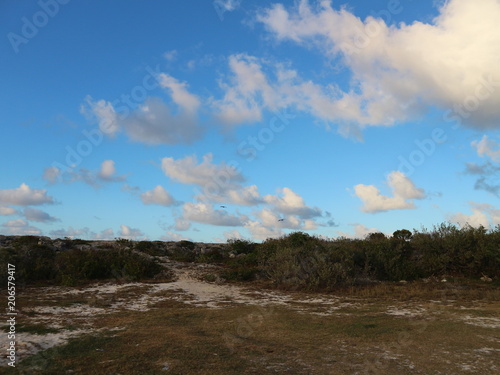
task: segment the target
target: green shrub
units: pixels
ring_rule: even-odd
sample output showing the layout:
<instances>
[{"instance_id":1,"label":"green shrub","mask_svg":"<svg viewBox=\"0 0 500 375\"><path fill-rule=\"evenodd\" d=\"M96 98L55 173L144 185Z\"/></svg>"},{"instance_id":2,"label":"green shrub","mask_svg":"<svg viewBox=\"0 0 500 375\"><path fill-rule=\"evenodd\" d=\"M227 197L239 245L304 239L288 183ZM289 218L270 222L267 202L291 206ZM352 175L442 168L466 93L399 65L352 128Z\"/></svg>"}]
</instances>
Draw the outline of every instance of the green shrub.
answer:
<instances>
[{"instance_id":1,"label":"green shrub","mask_svg":"<svg viewBox=\"0 0 500 375\"><path fill-rule=\"evenodd\" d=\"M247 240L235 239L231 239L227 241L228 245L228 251L232 251L237 254L246 254L251 253L255 251L257 247L257 244Z\"/></svg>"}]
</instances>

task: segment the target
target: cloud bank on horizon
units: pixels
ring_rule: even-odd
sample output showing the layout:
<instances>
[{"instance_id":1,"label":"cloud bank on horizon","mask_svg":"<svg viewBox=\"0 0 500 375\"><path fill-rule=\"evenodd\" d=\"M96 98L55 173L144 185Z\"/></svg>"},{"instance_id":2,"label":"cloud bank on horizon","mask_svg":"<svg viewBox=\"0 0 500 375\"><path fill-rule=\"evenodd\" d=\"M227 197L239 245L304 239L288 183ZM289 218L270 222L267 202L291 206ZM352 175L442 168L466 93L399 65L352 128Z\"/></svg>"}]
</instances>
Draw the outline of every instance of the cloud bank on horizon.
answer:
<instances>
[{"instance_id":1,"label":"cloud bank on horizon","mask_svg":"<svg viewBox=\"0 0 500 375\"><path fill-rule=\"evenodd\" d=\"M388 234L398 229L428 226L444 221L493 229L500 224L500 210L496 208L500 192L500 27L500 2L496 0L449 0L434 8L434 2L375 2L369 7L365 2L307 1L262 4L230 0L191 9L185 1L141 7L137 4L68 4L55 15L62 22L50 24L28 43L20 43L10 28L5 33L12 49L6 64L29 71L37 57L43 74L30 83L6 77L13 90L5 105L25 96L33 114L14 113L6 118L5 133L15 146L3 149L3 160L13 160L12 165L3 167L0 188L0 234L23 234L65 237L224 241L230 238L261 240L299 230L323 236L362 237L377 230ZM64 35L72 21L76 22L73 32L90 58L83 62L68 52L74 41L64 38L56 48L55 35ZM112 29L141 9L149 19L119 30L127 50L121 48ZM54 90L52 74L63 71L52 64L53 58L84 76L66 72L72 83L56 81L64 90ZM13 6L9 10L18 16L37 9ZM31 95L16 90L24 84L34 85ZM75 20L78 12L98 30ZM115 8L120 9L107 19L99 14ZM192 30L189 25L194 18L201 20ZM47 122L58 125L38 126ZM46 211L32 206L46 206Z\"/></svg>"}]
</instances>

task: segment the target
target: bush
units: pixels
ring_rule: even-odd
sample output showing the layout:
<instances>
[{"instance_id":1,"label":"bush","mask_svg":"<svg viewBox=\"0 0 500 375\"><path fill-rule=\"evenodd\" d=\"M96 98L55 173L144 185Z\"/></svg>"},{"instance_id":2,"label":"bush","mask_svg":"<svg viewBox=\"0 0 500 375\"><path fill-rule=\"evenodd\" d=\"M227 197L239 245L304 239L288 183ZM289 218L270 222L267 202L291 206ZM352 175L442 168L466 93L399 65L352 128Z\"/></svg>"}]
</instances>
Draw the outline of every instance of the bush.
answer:
<instances>
[{"instance_id":1,"label":"bush","mask_svg":"<svg viewBox=\"0 0 500 375\"><path fill-rule=\"evenodd\" d=\"M150 259L128 250L86 250L74 249L58 252L46 245L38 245L38 239L33 246L34 240L24 238L16 243L16 248L0 248L0 265L6 269L7 262L16 266L16 279L20 283L26 283L31 284L40 282L67 285L75 285L95 280L115 278L130 280L137 280L151 278L163 271L163 267Z\"/></svg>"},{"instance_id":2,"label":"bush","mask_svg":"<svg viewBox=\"0 0 500 375\"><path fill-rule=\"evenodd\" d=\"M163 247L159 247L157 243L149 241L141 241L137 243L136 243L134 248L138 251L145 253L152 256L164 256L166 255L166 251Z\"/></svg>"},{"instance_id":3,"label":"bush","mask_svg":"<svg viewBox=\"0 0 500 375\"><path fill-rule=\"evenodd\" d=\"M228 245L228 251L232 251L237 254L247 254L251 253L255 251L257 247L257 244L247 240L235 239L231 239L227 241Z\"/></svg>"}]
</instances>

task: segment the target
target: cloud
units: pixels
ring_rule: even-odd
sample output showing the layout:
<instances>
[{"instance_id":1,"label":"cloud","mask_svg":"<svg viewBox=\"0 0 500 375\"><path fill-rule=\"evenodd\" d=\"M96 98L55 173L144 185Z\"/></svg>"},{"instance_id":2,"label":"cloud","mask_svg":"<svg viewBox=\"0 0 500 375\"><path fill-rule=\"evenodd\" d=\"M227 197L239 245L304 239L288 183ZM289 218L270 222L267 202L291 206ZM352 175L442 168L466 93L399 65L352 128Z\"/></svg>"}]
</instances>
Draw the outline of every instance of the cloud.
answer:
<instances>
[{"instance_id":1,"label":"cloud","mask_svg":"<svg viewBox=\"0 0 500 375\"><path fill-rule=\"evenodd\" d=\"M245 225L245 227L250 233L253 239L258 240L265 240L269 238L277 238L283 235L284 233L281 228L275 227L269 227L264 225L258 221L248 221Z\"/></svg>"},{"instance_id":2,"label":"cloud","mask_svg":"<svg viewBox=\"0 0 500 375\"><path fill-rule=\"evenodd\" d=\"M178 54L178 51L174 49L175 50L170 50L164 53L163 56L167 61L173 61L177 58Z\"/></svg>"},{"instance_id":3,"label":"cloud","mask_svg":"<svg viewBox=\"0 0 500 375\"><path fill-rule=\"evenodd\" d=\"M123 225L120 225L120 230L118 234L119 237L122 238L132 240L136 240L140 238L144 237L144 233L141 230L129 227L130 226L125 225L121 224Z\"/></svg>"},{"instance_id":4,"label":"cloud","mask_svg":"<svg viewBox=\"0 0 500 375\"><path fill-rule=\"evenodd\" d=\"M85 104L82 104L79 111L86 116L89 120L97 122L99 126L99 130L110 137L115 137L116 133L120 130L119 120L119 116L110 102L103 100L94 101L90 95L85 98Z\"/></svg>"},{"instance_id":5,"label":"cloud","mask_svg":"<svg viewBox=\"0 0 500 375\"><path fill-rule=\"evenodd\" d=\"M258 187L256 185L246 186L242 186L238 184L230 185L230 187L219 184L212 185L205 185L203 193L196 196L196 199L200 201L205 201L223 203L247 206L253 206L261 204L265 202L263 198L258 191Z\"/></svg>"},{"instance_id":6,"label":"cloud","mask_svg":"<svg viewBox=\"0 0 500 375\"><path fill-rule=\"evenodd\" d=\"M81 239L90 238L94 235L93 234L88 227L85 227L81 229L76 229L71 226L66 229L63 229L63 228L49 232L50 236L54 238L63 238L67 237L72 239L76 238Z\"/></svg>"},{"instance_id":7,"label":"cloud","mask_svg":"<svg viewBox=\"0 0 500 375\"><path fill-rule=\"evenodd\" d=\"M111 160L106 160L101 163L100 169L93 171L85 168L81 168L78 170L70 170L63 172L59 169L55 167L49 167L45 169L42 178L49 182L51 184L61 181L68 184L76 182L83 182L93 187L97 188L101 187L101 182L109 183L110 182L120 182L126 180L126 176L118 176L116 173L115 161Z\"/></svg>"},{"instance_id":8,"label":"cloud","mask_svg":"<svg viewBox=\"0 0 500 375\"><path fill-rule=\"evenodd\" d=\"M464 173L479 176L474 186L475 190L483 190L488 192L500 198L500 166L494 165L489 161L481 165L474 163L466 163L466 169Z\"/></svg>"},{"instance_id":9,"label":"cloud","mask_svg":"<svg viewBox=\"0 0 500 375\"><path fill-rule=\"evenodd\" d=\"M449 221L455 223L459 224L462 228L468 225L473 227L477 227L482 226L487 229L500 225L500 210L489 204L484 204L473 202L469 202L472 214L468 215L460 212L455 214L449 215Z\"/></svg>"},{"instance_id":10,"label":"cloud","mask_svg":"<svg viewBox=\"0 0 500 375\"><path fill-rule=\"evenodd\" d=\"M189 238L182 235L181 234L170 231L167 231L165 236L162 236L161 239L163 241L174 241L189 240Z\"/></svg>"},{"instance_id":11,"label":"cloud","mask_svg":"<svg viewBox=\"0 0 500 375\"><path fill-rule=\"evenodd\" d=\"M175 224L172 228L178 231L184 231L188 230L191 226L191 225L190 221L179 217L175 219Z\"/></svg>"},{"instance_id":12,"label":"cloud","mask_svg":"<svg viewBox=\"0 0 500 375\"><path fill-rule=\"evenodd\" d=\"M349 224L354 227L354 233L350 233L339 231L337 231L337 234L342 237L358 239L363 239L371 233L377 233L381 231L375 228L369 228L359 223L352 223L354 224Z\"/></svg>"},{"instance_id":13,"label":"cloud","mask_svg":"<svg viewBox=\"0 0 500 375\"><path fill-rule=\"evenodd\" d=\"M296 215L304 219L309 219L323 215L320 209L316 207L310 207L305 204L304 200L301 196L290 189L290 188L285 187L278 190L278 193L282 194L282 196L272 195L267 195L263 198L265 202L272 205L277 211L286 215Z\"/></svg>"},{"instance_id":14,"label":"cloud","mask_svg":"<svg viewBox=\"0 0 500 375\"><path fill-rule=\"evenodd\" d=\"M103 230L100 232L92 235L92 238L95 240L114 240L115 238L114 232L113 229L109 228L104 230Z\"/></svg>"},{"instance_id":15,"label":"cloud","mask_svg":"<svg viewBox=\"0 0 500 375\"><path fill-rule=\"evenodd\" d=\"M3 216L13 215L18 214L18 211L11 207L5 206L0 206L0 215Z\"/></svg>"},{"instance_id":16,"label":"cloud","mask_svg":"<svg viewBox=\"0 0 500 375\"><path fill-rule=\"evenodd\" d=\"M424 190L416 187L412 181L402 173L398 171L393 171L388 175L387 182L393 194L392 197L382 195L376 186L359 184L354 187L355 191L355 195L363 201L363 205L362 210L365 212L373 213L399 209L411 209L415 208L413 200L416 199L422 199L426 197Z\"/></svg>"},{"instance_id":17,"label":"cloud","mask_svg":"<svg viewBox=\"0 0 500 375\"><path fill-rule=\"evenodd\" d=\"M189 202L184 204L183 209L183 219L205 224L208 224L218 226L242 226L248 219L246 216L242 215L235 216L230 214L226 211L221 209L214 209L211 204L201 202L197 203L191 203Z\"/></svg>"},{"instance_id":18,"label":"cloud","mask_svg":"<svg viewBox=\"0 0 500 375\"><path fill-rule=\"evenodd\" d=\"M60 169L56 167L52 166L45 169L42 178L48 182L49 184L53 184L57 183L62 173Z\"/></svg>"},{"instance_id":19,"label":"cloud","mask_svg":"<svg viewBox=\"0 0 500 375\"><path fill-rule=\"evenodd\" d=\"M141 199L144 204L149 205L153 204L165 206L170 206L176 203L174 199L160 184L153 189L141 194Z\"/></svg>"},{"instance_id":20,"label":"cloud","mask_svg":"<svg viewBox=\"0 0 500 375\"><path fill-rule=\"evenodd\" d=\"M187 89L187 84L176 79L164 73L160 73L157 78L161 87L165 89L171 98L176 111L174 114L170 107L164 103L162 99L155 97L148 97L136 108L132 108L122 105L117 110L111 102L104 100L95 101L89 96L85 99L85 103L80 111L91 120L98 122L101 132L112 137L123 128L130 140L150 145L171 144L190 144L201 137L204 131L198 124L197 114L200 104L198 97L190 93Z\"/></svg>"},{"instance_id":21,"label":"cloud","mask_svg":"<svg viewBox=\"0 0 500 375\"><path fill-rule=\"evenodd\" d=\"M244 181L243 176L234 168L228 165L223 162L218 165L212 163L213 155L209 153L203 156L202 162L198 164L196 156L188 156L182 159L176 160L170 157L166 157L162 159L161 167L166 176L175 181L185 184L193 184L204 188L213 187L219 190L223 190L237 186L236 184Z\"/></svg>"},{"instance_id":22,"label":"cloud","mask_svg":"<svg viewBox=\"0 0 500 375\"><path fill-rule=\"evenodd\" d=\"M51 222L60 221L60 220L56 218L51 216L47 213L41 210L33 208L25 208L24 211L24 215L26 219L30 221L45 222Z\"/></svg>"},{"instance_id":23,"label":"cloud","mask_svg":"<svg viewBox=\"0 0 500 375\"><path fill-rule=\"evenodd\" d=\"M189 115L195 115L197 112L200 105L200 101L197 96L193 95L187 89L187 85L185 82L181 82L169 75L164 73L161 73L158 78L160 83L160 86L168 90L174 103L176 104L184 111Z\"/></svg>"},{"instance_id":24,"label":"cloud","mask_svg":"<svg viewBox=\"0 0 500 375\"><path fill-rule=\"evenodd\" d=\"M262 210L254 213L254 216L260 220L262 226L266 227L270 229L279 228L283 229L306 230L313 230L317 228L317 223L310 219L302 219L295 215L289 215L283 218L278 214L269 208L263 208Z\"/></svg>"},{"instance_id":25,"label":"cloud","mask_svg":"<svg viewBox=\"0 0 500 375\"><path fill-rule=\"evenodd\" d=\"M101 163L101 168L97 175L98 178L103 181L110 182L114 182L123 181L125 180L125 176L117 176L116 173L115 162L112 160L106 160Z\"/></svg>"},{"instance_id":26,"label":"cloud","mask_svg":"<svg viewBox=\"0 0 500 375\"><path fill-rule=\"evenodd\" d=\"M9 235L41 235L41 230L35 227L29 225L25 220L21 219L15 219L17 220L12 220L2 224L4 234Z\"/></svg>"},{"instance_id":27,"label":"cloud","mask_svg":"<svg viewBox=\"0 0 500 375\"><path fill-rule=\"evenodd\" d=\"M26 183L22 183L19 188L12 189L8 189L0 190L0 203L7 204L24 206L31 205L35 205L50 204L54 203L53 198L47 195L47 190L37 189L31 189Z\"/></svg>"},{"instance_id":28,"label":"cloud","mask_svg":"<svg viewBox=\"0 0 500 375\"><path fill-rule=\"evenodd\" d=\"M416 21L411 24L388 25L381 19L369 16L363 21L344 8L337 10L332 8L330 1L321 1L314 9L307 1L302 0L296 8L287 9L281 4L275 4L259 13L257 19L279 40L288 40L300 45L316 48L328 59L340 58L353 75L346 89L331 85L335 95L321 105L322 96L317 96L316 109L322 109L332 122L336 119L356 127L375 125L391 125L419 116L433 106L448 110L447 116L473 127L482 128L499 128L500 107L496 104L500 101L500 77L498 67L500 55L500 29L496 27L500 14L500 3L496 0L448 0L441 6L439 16L429 23ZM312 84L311 90L320 91Z\"/></svg>"},{"instance_id":29,"label":"cloud","mask_svg":"<svg viewBox=\"0 0 500 375\"><path fill-rule=\"evenodd\" d=\"M480 141L473 141L471 144L476 150L479 156L483 157L488 156L492 161L496 163L500 163L500 143L488 138L485 134Z\"/></svg>"},{"instance_id":30,"label":"cloud","mask_svg":"<svg viewBox=\"0 0 500 375\"><path fill-rule=\"evenodd\" d=\"M225 11L233 11L237 9L240 5L242 0L215 0L213 4L218 6Z\"/></svg>"}]
</instances>

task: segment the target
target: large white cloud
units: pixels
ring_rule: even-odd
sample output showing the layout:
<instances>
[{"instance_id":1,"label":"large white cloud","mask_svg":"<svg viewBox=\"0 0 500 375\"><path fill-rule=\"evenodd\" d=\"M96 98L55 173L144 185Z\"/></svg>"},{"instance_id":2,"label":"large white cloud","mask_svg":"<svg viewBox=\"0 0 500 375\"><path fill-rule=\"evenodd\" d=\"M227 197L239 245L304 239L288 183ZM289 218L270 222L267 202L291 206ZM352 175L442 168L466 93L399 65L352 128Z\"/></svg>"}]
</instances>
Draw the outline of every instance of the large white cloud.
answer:
<instances>
[{"instance_id":1,"label":"large white cloud","mask_svg":"<svg viewBox=\"0 0 500 375\"><path fill-rule=\"evenodd\" d=\"M372 185L367 185L359 184L354 187L355 193L363 202L362 211L372 213L400 209L411 209L415 208L413 200L416 199L423 199L426 195L423 189L417 188L411 180L402 173L398 171L392 171L387 178L387 183L392 191L393 195L392 197L383 195L378 188Z\"/></svg>"},{"instance_id":2,"label":"large white cloud","mask_svg":"<svg viewBox=\"0 0 500 375\"><path fill-rule=\"evenodd\" d=\"M144 204L148 205L153 204L165 206L170 206L176 203L175 199L171 195L165 188L158 184L154 189L147 191L141 195L141 199Z\"/></svg>"},{"instance_id":3,"label":"large white cloud","mask_svg":"<svg viewBox=\"0 0 500 375\"><path fill-rule=\"evenodd\" d=\"M326 101L323 96L318 96L314 106L325 119L347 121L362 127L370 125L388 125L407 120L433 106L452 110L447 116L481 128L499 128L500 107L496 104L500 101L500 30L497 26L500 15L500 3L496 0L447 0L440 10L440 14L430 23L415 22L409 25L403 24L388 26L383 20L370 17L362 20L344 8L337 10L331 7L331 1L321 1L316 8L304 0L295 8L286 9L282 4L276 4L261 12L258 19L278 40L289 40L305 46L315 46L329 58L342 57L345 65L353 75L348 88L332 87L336 94Z\"/></svg>"},{"instance_id":4,"label":"large white cloud","mask_svg":"<svg viewBox=\"0 0 500 375\"><path fill-rule=\"evenodd\" d=\"M54 203L53 198L47 195L47 190L39 189L31 189L27 184L23 183L18 188L12 189L6 189L0 190L0 203L5 204L25 206L30 205L37 205Z\"/></svg>"}]
</instances>

